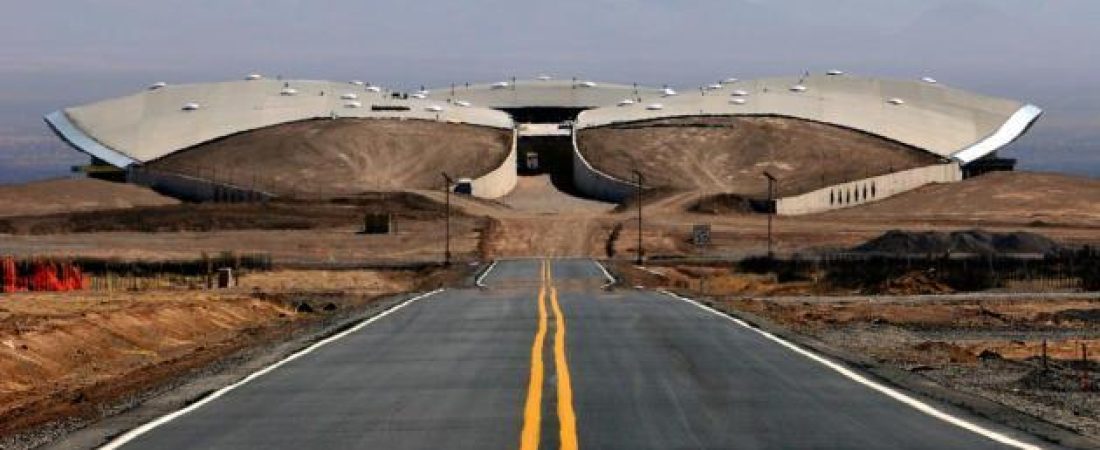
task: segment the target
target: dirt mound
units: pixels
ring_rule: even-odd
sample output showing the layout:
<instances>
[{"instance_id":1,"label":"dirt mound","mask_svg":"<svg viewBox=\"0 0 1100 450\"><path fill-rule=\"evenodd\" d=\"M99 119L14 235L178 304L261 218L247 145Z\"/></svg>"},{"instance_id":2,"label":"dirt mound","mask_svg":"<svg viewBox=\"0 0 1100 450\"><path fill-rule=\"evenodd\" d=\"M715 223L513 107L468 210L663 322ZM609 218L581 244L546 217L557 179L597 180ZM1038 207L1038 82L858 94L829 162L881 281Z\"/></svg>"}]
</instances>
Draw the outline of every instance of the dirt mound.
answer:
<instances>
[{"instance_id":1,"label":"dirt mound","mask_svg":"<svg viewBox=\"0 0 1100 450\"><path fill-rule=\"evenodd\" d=\"M705 196L696 201L687 208L689 212L715 215L746 214L755 212L756 210L751 200L743 196L735 194L714 194L716 195Z\"/></svg>"},{"instance_id":2,"label":"dirt mound","mask_svg":"<svg viewBox=\"0 0 1100 450\"><path fill-rule=\"evenodd\" d=\"M442 184L441 171L455 177L477 178L499 167L508 155L511 145L511 131L469 125L417 120L338 119L334 120L314 120L285 124L242 133L197 146L150 163L150 169L179 173L287 196L307 197L354 194L366 191L439 188Z\"/></svg>"},{"instance_id":3,"label":"dirt mound","mask_svg":"<svg viewBox=\"0 0 1100 450\"><path fill-rule=\"evenodd\" d=\"M39 215L81 211L92 211L178 204L177 200L160 195L148 189L133 185L84 178L51 180L12 185L0 185L0 213L0 217ZM0 227L0 233L5 232Z\"/></svg>"},{"instance_id":4,"label":"dirt mound","mask_svg":"<svg viewBox=\"0 0 1100 450\"><path fill-rule=\"evenodd\" d=\"M928 152L864 133L829 125L791 118L769 117L728 116L724 117L687 117L652 120L582 130L578 137L578 144L585 157L598 169L621 179L630 179L635 168L647 177L647 184L685 190L699 190L727 192L756 197L766 196L766 182L762 174L766 170L780 178L779 190L781 195L802 193L829 185L937 163L941 158Z\"/></svg>"},{"instance_id":5,"label":"dirt mound","mask_svg":"<svg viewBox=\"0 0 1100 450\"><path fill-rule=\"evenodd\" d=\"M957 253L980 254L1046 254L1058 251L1062 247L1050 239L1035 233L1025 232L993 233L981 230L973 230L950 232L915 232L896 230L890 230L884 234L854 248L854 252L896 254L934 254Z\"/></svg>"},{"instance_id":6,"label":"dirt mound","mask_svg":"<svg viewBox=\"0 0 1100 450\"><path fill-rule=\"evenodd\" d=\"M871 204L824 213L820 216L840 220L872 220L877 221L918 220L925 223L932 220L987 221L1025 224L1035 226L1052 226L1062 224L1100 226L1100 179L1048 173L1018 172L995 172L955 183L930 185Z\"/></svg>"},{"instance_id":7,"label":"dirt mound","mask_svg":"<svg viewBox=\"0 0 1100 450\"><path fill-rule=\"evenodd\" d=\"M875 294L890 295L922 295L947 294L955 292L951 287L947 285L935 280L926 273L922 272L912 272L896 278L884 281L874 292Z\"/></svg>"}]
</instances>

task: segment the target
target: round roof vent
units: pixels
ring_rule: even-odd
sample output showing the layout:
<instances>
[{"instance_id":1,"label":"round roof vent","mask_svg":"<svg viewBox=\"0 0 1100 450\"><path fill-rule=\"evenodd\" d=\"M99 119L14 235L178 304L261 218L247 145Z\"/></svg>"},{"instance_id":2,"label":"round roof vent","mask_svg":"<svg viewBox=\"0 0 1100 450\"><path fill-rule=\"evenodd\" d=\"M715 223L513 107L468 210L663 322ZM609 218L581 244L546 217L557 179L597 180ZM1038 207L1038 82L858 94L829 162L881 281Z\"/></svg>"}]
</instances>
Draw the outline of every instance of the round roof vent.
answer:
<instances>
[{"instance_id":1,"label":"round roof vent","mask_svg":"<svg viewBox=\"0 0 1100 450\"><path fill-rule=\"evenodd\" d=\"M659 103L653 103L655 104L650 104L646 106L647 111L648 110L660 110L664 109L664 105Z\"/></svg>"},{"instance_id":2,"label":"round roof vent","mask_svg":"<svg viewBox=\"0 0 1100 450\"><path fill-rule=\"evenodd\" d=\"M184 111L195 111L200 109L201 105L197 103L192 102L184 104L181 109Z\"/></svg>"},{"instance_id":3,"label":"round roof vent","mask_svg":"<svg viewBox=\"0 0 1100 450\"><path fill-rule=\"evenodd\" d=\"M454 102L457 106L464 107L470 107L471 105L472 104L468 101L462 100L457 100Z\"/></svg>"},{"instance_id":4,"label":"round roof vent","mask_svg":"<svg viewBox=\"0 0 1100 450\"><path fill-rule=\"evenodd\" d=\"M750 95L747 91L738 89L740 90L735 90L731 92L731 96L738 97L742 97Z\"/></svg>"},{"instance_id":5,"label":"round roof vent","mask_svg":"<svg viewBox=\"0 0 1100 450\"><path fill-rule=\"evenodd\" d=\"M803 92L807 91L807 87L804 85L799 84L790 87L789 90L793 92Z\"/></svg>"},{"instance_id":6,"label":"round roof vent","mask_svg":"<svg viewBox=\"0 0 1100 450\"><path fill-rule=\"evenodd\" d=\"M445 109L444 108L438 105L433 105L426 107L425 110L431 112L441 112Z\"/></svg>"},{"instance_id":7,"label":"round roof vent","mask_svg":"<svg viewBox=\"0 0 1100 450\"><path fill-rule=\"evenodd\" d=\"M298 94L298 90L293 88L284 88L280 93L281 95L286 96L294 96Z\"/></svg>"},{"instance_id":8,"label":"round roof vent","mask_svg":"<svg viewBox=\"0 0 1100 450\"><path fill-rule=\"evenodd\" d=\"M904 100L900 98L891 98L887 100L887 103L894 105L901 105L906 104Z\"/></svg>"},{"instance_id":9,"label":"round roof vent","mask_svg":"<svg viewBox=\"0 0 1100 450\"><path fill-rule=\"evenodd\" d=\"M747 103L747 100L743 98L734 98L730 100L731 105L732 104L739 105L743 105Z\"/></svg>"},{"instance_id":10,"label":"round roof vent","mask_svg":"<svg viewBox=\"0 0 1100 450\"><path fill-rule=\"evenodd\" d=\"M250 81L254 81L263 79L262 75L257 73L253 73L246 76L245 80Z\"/></svg>"},{"instance_id":11,"label":"round roof vent","mask_svg":"<svg viewBox=\"0 0 1100 450\"><path fill-rule=\"evenodd\" d=\"M627 106L635 104L635 101L631 99L624 99L618 103L618 106Z\"/></svg>"},{"instance_id":12,"label":"round roof vent","mask_svg":"<svg viewBox=\"0 0 1100 450\"><path fill-rule=\"evenodd\" d=\"M358 101L349 101L344 104L345 108L353 109L357 109L362 107L362 103Z\"/></svg>"},{"instance_id":13,"label":"round roof vent","mask_svg":"<svg viewBox=\"0 0 1100 450\"><path fill-rule=\"evenodd\" d=\"M346 93L342 95L341 94L341 99L346 100L354 100L358 99L358 95L354 93Z\"/></svg>"},{"instance_id":14,"label":"round roof vent","mask_svg":"<svg viewBox=\"0 0 1100 450\"><path fill-rule=\"evenodd\" d=\"M381 92L381 88L377 86L367 86L366 89L369 93L370 92L376 93Z\"/></svg>"},{"instance_id":15,"label":"round roof vent","mask_svg":"<svg viewBox=\"0 0 1100 450\"><path fill-rule=\"evenodd\" d=\"M417 99L424 99L428 96L426 94L418 92L419 93L412 94L411 97Z\"/></svg>"},{"instance_id":16,"label":"round roof vent","mask_svg":"<svg viewBox=\"0 0 1100 450\"><path fill-rule=\"evenodd\" d=\"M167 86L167 83L163 82L156 82L148 87L148 90L157 90L163 88Z\"/></svg>"}]
</instances>

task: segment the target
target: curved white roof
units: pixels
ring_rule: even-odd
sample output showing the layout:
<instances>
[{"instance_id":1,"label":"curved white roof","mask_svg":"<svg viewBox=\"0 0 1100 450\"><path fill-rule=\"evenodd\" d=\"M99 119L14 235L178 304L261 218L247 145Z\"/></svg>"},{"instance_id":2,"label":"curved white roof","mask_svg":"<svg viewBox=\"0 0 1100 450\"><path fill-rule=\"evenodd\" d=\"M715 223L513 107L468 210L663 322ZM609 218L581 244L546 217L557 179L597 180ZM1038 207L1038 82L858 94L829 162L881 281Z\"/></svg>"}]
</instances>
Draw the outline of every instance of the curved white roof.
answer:
<instances>
[{"instance_id":1,"label":"curved white roof","mask_svg":"<svg viewBox=\"0 0 1100 450\"><path fill-rule=\"evenodd\" d=\"M173 85L51 113L45 119L62 138L80 150L120 167L151 161L183 149L232 134L300 120L337 117L385 118L437 120L511 129L514 121L498 109L535 107L592 108L579 114L576 129L659 118L700 115L780 115L831 124L874 134L964 162L973 161L1017 139L1043 112L1033 105L971 93L922 80L892 80L847 76L818 75L754 80L727 79L696 95L669 96L666 89L600 82L586 85L584 80L541 79L439 88L423 92L425 99L393 99L388 91L364 84L344 82L260 79L201 84ZM373 106L404 107L408 110L377 109ZM447 103L465 107L446 108ZM806 89L792 92L795 85ZM195 104L188 112L184 105Z\"/></svg>"},{"instance_id":2,"label":"curved white roof","mask_svg":"<svg viewBox=\"0 0 1100 450\"><path fill-rule=\"evenodd\" d=\"M202 84L168 85L158 89L66 109L46 116L46 121L65 140L78 149L120 167L154 160L180 150L232 134L300 120L338 117L420 119L446 121L510 129L514 123L506 113L486 108L431 108L438 103L430 100L392 99L388 94L345 82L256 79ZM374 105L403 106L409 110L372 110ZM189 104L202 106L189 111L182 110ZM356 95L355 101L349 102L349 92Z\"/></svg>"},{"instance_id":3,"label":"curved white roof","mask_svg":"<svg viewBox=\"0 0 1100 450\"><path fill-rule=\"evenodd\" d=\"M456 84L452 92L451 86L433 88L428 98L443 101L461 99L482 106L501 109L535 107L590 108L605 106L613 106L625 98L652 98L660 96L662 90L658 88L599 82L578 79L574 81L570 79L536 79L534 80L521 80L483 84Z\"/></svg>"},{"instance_id":4,"label":"curved white roof","mask_svg":"<svg viewBox=\"0 0 1100 450\"><path fill-rule=\"evenodd\" d=\"M814 75L816 76L744 80L727 84L706 94L666 98L660 111L636 105L594 109L582 112L577 120L576 129L667 117L702 115L778 115L815 121L863 131L965 162L973 161L1011 142L1023 134L1043 112L1037 107L1010 100L990 97L917 80L892 80L847 76ZM730 95L743 93L752 97L748 102L730 102ZM804 90L792 91L793 86L802 86Z\"/></svg>"}]
</instances>

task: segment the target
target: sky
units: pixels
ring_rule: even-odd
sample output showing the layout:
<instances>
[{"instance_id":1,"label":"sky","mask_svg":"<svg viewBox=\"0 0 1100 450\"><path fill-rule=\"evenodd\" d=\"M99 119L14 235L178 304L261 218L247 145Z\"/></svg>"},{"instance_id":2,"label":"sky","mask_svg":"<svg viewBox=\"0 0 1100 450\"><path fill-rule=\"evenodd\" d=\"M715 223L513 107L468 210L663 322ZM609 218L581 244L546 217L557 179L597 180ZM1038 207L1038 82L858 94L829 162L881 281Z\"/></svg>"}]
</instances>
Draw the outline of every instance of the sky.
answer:
<instances>
[{"instance_id":1,"label":"sky","mask_svg":"<svg viewBox=\"0 0 1100 450\"><path fill-rule=\"evenodd\" d=\"M733 76L747 78L841 69L854 74L899 78L932 76L951 86L1040 105L1047 113L1031 132L1004 152L1028 169L1058 171L1100 177L1100 39L1100 0L565 0L533 2L493 0L408 1L320 0L191 0L184 2L153 2L146 0L4 0L0 21L0 183L64 176L71 165L84 163L87 158L63 145L44 125L40 116L57 109L135 92L156 81L179 83L236 79L253 72L305 79L360 79L398 89L528 77L544 73L566 77L689 88Z\"/></svg>"}]
</instances>

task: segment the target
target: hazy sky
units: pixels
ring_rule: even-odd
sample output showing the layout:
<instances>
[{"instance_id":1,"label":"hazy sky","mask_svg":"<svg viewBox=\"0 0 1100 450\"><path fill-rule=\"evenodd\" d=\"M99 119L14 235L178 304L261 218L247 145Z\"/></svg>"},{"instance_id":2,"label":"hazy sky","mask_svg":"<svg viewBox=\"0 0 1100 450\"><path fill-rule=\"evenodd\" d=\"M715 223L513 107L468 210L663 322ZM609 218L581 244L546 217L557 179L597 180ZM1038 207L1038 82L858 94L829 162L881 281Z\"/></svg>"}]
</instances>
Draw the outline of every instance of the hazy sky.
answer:
<instances>
[{"instance_id":1,"label":"hazy sky","mask_svg":"<svg viewBox=\"0 0 1100 450\"><path fill-rule=\"evenodd\" d=\"M193 0L184 2L157 2L145 0L6 0L0 26L0 181L33 177L81 160L80 156L59 146L40 120L41 115L55 109L132 92L154 81L187 82L238 78L251 71L297 78L359 79L399 88L532 76L541 73L615 81L690 87L731 76L746 77L792 74L838 68L861 74L909 78L930 75L956 87L1037 103L1048 112L1038 127L1012 150L1031 167L1100 174L1100 67L1100 0L568 0L531 2L494 0L446 1Z\"/></svg>"}]
</instances>

